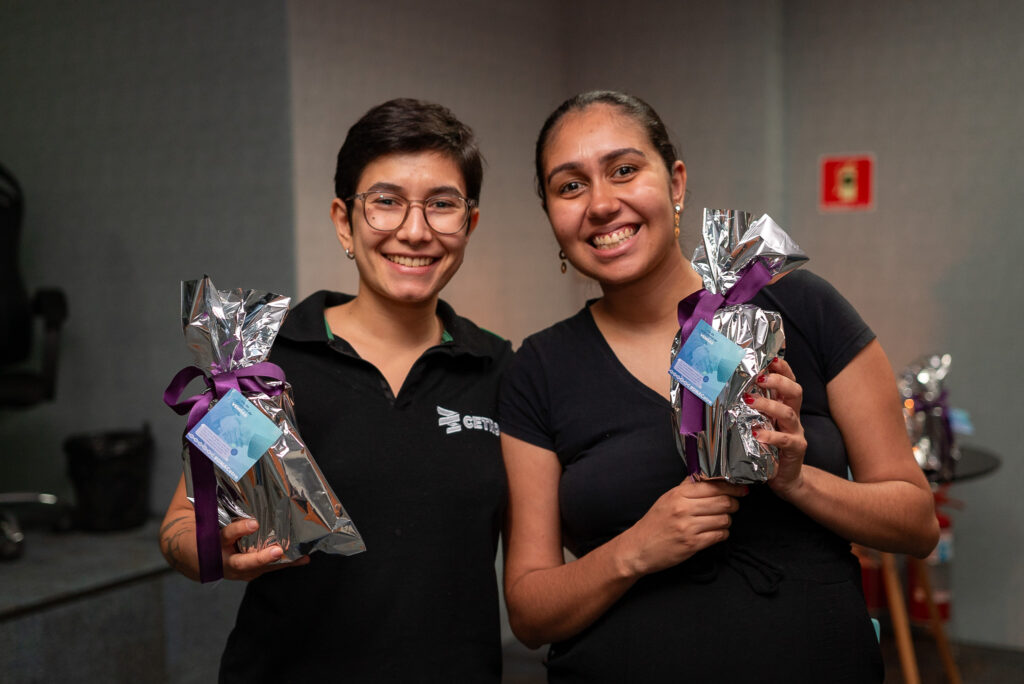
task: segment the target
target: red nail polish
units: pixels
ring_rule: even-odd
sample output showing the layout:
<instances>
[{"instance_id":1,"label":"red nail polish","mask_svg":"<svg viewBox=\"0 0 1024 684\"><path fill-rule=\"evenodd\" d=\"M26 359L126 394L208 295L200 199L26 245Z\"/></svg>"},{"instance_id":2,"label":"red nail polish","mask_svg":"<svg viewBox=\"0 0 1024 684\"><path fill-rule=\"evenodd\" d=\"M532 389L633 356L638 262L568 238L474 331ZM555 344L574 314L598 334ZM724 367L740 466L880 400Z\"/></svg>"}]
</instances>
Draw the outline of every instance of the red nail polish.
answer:
<instances>
[{"instance_id":1,"label":"red nail polish","mask_svg":"<svg viewBox=\"0 0 1024 684\"><path fill-rule=\"evenodd\" d=\"M752 395L748 394L744 394L743 399L744 402L749 405L753 403L754 402L754 398Z\"/></svg>"},{"instance_id":2,"label":"red nail polish","mask_svg":"<svg viewBox=\"0 0 1024 684\"><path fill-rule=\"evenodd\" d=\"M759 383L763 383L765 380L765 376L763 375L759 375L757 378L756 382Z\"/></svg>"},{"instance_id":3,"label":"red nail polish","mask_svg":"<svg viewBox=\"0 0 1024 684\"><path fill-rule=\"evenodd\" d=\"M756 438L758 434L758 431L756 430L752 430L751 433L754 438Z\"/></svg>"}]
</instances>

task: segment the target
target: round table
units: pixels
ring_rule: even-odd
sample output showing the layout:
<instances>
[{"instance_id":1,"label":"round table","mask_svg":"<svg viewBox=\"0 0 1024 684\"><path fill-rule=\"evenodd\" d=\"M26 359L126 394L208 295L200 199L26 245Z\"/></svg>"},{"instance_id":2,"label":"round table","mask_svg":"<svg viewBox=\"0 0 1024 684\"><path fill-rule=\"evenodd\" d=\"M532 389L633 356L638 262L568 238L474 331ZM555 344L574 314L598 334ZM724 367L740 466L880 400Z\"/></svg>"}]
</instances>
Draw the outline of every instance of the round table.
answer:
<instances>
[{"instance_id":1,"label":"round table","mask_svg":"<svg viewBox=\"0 0 1024 684\"><path fill-rule=\"evenodd\" d=\"M947 483L960 482L986 475L997 469L1001 462L999 457L990 451L981 448L959 445L960 458L956 461L952 478L938 478L938 473L929 473L929 480L938 483Z\"/></svg>"}]
</instances>

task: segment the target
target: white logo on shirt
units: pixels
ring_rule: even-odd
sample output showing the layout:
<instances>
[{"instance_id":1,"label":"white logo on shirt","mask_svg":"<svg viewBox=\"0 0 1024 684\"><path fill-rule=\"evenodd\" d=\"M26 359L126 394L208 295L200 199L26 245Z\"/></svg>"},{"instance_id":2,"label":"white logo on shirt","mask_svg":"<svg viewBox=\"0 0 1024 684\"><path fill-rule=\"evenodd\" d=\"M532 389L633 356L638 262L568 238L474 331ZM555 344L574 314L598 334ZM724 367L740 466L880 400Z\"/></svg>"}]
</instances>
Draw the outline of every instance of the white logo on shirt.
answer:
<instances>
[{"instance_id":1,"label":"white logo on shirt","mask_svg":"<svg viewBox=\"0 0 1024 684\"><path fill-rule=\"evenodd\" d=\"M498 425L492 418L470 415L462 416L456 411L437 406L438 420L438 427L446 427L446 434L451 434L462 431L463 427L469 430L485 430L497 436L501 434Z\"/></svg>"}]
</instances>

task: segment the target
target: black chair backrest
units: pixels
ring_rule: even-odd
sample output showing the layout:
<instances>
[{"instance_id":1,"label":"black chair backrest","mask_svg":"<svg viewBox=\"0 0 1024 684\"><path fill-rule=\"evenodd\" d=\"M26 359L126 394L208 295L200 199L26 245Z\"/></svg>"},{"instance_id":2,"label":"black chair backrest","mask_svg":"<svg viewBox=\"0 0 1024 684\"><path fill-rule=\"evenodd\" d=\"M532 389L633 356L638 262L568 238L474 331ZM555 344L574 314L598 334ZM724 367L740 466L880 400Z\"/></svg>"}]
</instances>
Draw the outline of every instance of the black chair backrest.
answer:
<instances>
[{"instance_id":1,"label":"black chair backrest","mask_svg":"<svg viewBox=\"0 0 1024 684\"><path fill-rule=\"evenodd\" d=\"M19 363L27 358L30 350L33 324L30 300L22 278L19 263L20 232L24 208L24 198L20 187L13 175L0 164L0 332L0 365Z\"/></svg>"}]
</instances>

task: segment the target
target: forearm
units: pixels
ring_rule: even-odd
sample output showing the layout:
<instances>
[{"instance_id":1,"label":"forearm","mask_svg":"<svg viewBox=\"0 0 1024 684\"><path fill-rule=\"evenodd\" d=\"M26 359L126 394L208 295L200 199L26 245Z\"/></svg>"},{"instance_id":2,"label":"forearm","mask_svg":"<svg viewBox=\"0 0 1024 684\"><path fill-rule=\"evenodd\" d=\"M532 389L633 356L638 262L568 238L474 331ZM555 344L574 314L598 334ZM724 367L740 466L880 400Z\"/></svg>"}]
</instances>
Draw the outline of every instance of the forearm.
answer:
<instances>
[{"instance_id":1,"label":"forearm","mask_svg":"<svg viewBox=\"0 0 1024 684\"><path fill-rule=\"evenodd\" d=\"M159 539L161 551L170 566L192 580L199 581L199 568L195 529L195 516L192 504L187 497L184 478L181 478L161 525Z\"/></svg>"},{"instance_id":2,"label":"forearm","mask_svg":"<svg viewBox=\"0 0 1024 684\"><path fill-rule=\"evenodd\" d=\"M635 583L638 575L628 569L617 553L621 540L621 535L580 558L559 566L529 571L519 575L514 582L506 581L505 593L511 629L523 643L532 648L572 637L593 623Z\"/></svg>"},{"instance_id":3,"label":"forearm","mask_svg":"<svg viewBox=\"0 0 1024 684\"><path fill-rule=\"evenodd\" d=\"M195 533L195 520L194 515L169 515L163 521L160 531L160 547L163 554L170 567L192 580L199 581L199 572Z\"/></svg>"},{"instance_id":4,"label":"forearm","mask_svg":"<svg viewBox=\"0 0 1024 684\"><path fill-rule=\"evenodd\" d=\"M845 539L879 550L924 557L933 549L939 535L931 492L913 483L901 480L889 480L874 482L855 482L838 477L820 469L805 465L802 469L800 482L787 491L776 490L777 494L794 505L807 515Z\"/></svg>"}]
</instances>

